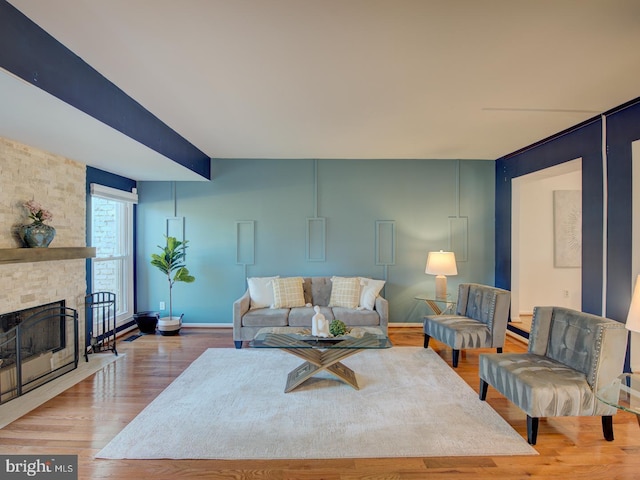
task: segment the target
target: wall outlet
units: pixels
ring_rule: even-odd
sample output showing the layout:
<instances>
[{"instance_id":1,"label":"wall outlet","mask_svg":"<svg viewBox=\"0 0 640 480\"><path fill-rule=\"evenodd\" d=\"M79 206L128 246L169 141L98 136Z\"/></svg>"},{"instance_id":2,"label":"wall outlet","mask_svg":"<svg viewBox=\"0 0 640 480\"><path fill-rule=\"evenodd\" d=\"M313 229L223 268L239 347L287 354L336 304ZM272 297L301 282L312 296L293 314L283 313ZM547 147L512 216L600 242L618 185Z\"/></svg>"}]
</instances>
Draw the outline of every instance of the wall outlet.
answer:
<instances>
[{"instance_id":1,"label":"wall outlet","mask_svg":"<svg viewBox=\"0 0 640 480\"><path fill-rule=\"evenodd\" d=\"M165 310L165 302L163 301L162 300L159 304L159 309L161 310Z\"/></svg>"}]
</instances>

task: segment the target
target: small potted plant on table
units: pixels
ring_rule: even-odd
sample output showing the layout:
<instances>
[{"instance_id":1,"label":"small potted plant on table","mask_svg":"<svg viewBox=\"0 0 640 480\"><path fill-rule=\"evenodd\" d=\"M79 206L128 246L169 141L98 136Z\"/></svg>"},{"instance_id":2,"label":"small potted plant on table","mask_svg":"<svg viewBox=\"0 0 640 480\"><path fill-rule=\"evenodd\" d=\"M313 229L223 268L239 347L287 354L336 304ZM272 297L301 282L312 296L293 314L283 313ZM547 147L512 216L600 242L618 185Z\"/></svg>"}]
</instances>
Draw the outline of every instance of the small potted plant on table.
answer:
<instances>
[{"instance_id":1,"label":"small potted plant on table","mask_svg":"<svg viewBox=\"0 0 640 480\"><path fill-rule=\"evenodd\" d=\"M185 259L187 244L187 239L181 242L174 237L166 237L166 246L158 246L161 250L161 254L152 254L151 264L159 269L167 278L169 286L169 317L163 317L158 320L157 330L163 335L174 335L179 334L183 315L173 317L172 298L172 288L176 282L180 282L191 283L195 281L195 277L191 275L185 265Z\"/></svg>"}]
</instances>

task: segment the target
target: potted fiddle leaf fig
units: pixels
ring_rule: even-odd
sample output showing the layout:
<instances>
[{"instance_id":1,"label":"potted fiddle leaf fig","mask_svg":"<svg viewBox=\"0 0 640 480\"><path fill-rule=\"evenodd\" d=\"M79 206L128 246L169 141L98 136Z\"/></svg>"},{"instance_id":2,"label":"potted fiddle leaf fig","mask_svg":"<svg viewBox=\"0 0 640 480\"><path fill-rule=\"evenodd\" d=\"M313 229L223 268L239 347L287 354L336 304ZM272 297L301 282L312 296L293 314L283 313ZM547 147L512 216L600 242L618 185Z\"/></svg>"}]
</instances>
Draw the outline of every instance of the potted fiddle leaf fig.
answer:
<instances>
[{"instance_id":1,"label":"potted fiddle leaf fig","mask_svg":"<svg viewBox=\"0 0 640 480\"><path fill-rule=\"evenodd\" d=\"M167 278L169 286L169 317L163 317L159 319L157 329L163 335L178 335L182 322L183 313L179 316L173 316L172 291L174 284L178 282L191 283L195 281L195 277L191 275L185 265L185 257L188 240L180 241L174 237L168 236L166 239L166 245L162 246L158 245L161 251L160 255L155 253L151 255L151 264L159 269Z\"/></svg>"}]
</instances>

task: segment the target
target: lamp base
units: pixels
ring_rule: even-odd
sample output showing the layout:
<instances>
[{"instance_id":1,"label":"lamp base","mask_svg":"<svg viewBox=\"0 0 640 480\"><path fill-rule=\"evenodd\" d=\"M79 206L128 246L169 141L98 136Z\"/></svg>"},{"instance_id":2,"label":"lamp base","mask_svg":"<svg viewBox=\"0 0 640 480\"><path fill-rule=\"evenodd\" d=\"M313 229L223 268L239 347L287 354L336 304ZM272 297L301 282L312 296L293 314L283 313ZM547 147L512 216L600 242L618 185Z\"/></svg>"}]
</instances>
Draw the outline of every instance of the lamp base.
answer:
<instances>
[{"instance_id":1,"label":"lamp base","mask_svg":"<svg viewBox=\"0 0 640 480\"><path fill-rule=\"evenodd\" d=\"M447 283L446 276L442 275L437 275L435 281L436 283L435 288L435 295L437 299L446 299L447 293Z\"/></svg>"}]
</instances>

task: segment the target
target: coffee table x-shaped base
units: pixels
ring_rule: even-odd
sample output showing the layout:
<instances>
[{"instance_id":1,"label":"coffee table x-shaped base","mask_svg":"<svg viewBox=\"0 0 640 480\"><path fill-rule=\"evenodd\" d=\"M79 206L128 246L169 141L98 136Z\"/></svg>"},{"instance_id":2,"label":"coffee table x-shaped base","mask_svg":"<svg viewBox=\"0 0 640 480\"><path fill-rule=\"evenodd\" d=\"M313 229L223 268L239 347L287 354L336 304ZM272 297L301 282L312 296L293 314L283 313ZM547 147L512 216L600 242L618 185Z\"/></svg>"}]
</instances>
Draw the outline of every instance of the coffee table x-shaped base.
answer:
<instances>
[{"instance_id":1,"label":"coffee table x-shaped base","mask_svg":"<svg viewBox=\"0 0 640 480\"><path fill-rule=\"evenodd\" d=\"M329 372L357 390L359 388L354 371L340 362L341 360L364 350L377 342L366 336L359 338L350 338L331 346L328 350L321 346L310 348L308 343L296 340L286 335L271 335L268 343L272 346L279 348L306 361L288 374L285 393L290 392L308 379L325 370ZM298 348L295 347L298 342Z\"/></svg>"}]
</instances>

